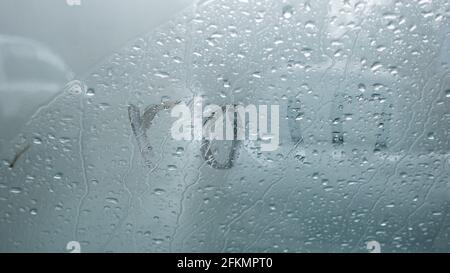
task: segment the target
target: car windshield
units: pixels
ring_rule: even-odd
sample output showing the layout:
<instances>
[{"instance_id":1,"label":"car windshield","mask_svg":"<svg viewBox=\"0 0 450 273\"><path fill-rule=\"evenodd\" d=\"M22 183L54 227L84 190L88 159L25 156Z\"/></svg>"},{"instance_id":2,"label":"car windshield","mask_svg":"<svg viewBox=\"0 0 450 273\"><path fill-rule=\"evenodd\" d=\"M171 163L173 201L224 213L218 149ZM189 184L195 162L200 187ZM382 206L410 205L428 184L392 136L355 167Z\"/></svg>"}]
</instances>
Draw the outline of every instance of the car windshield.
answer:
<instances>
[{"instance_id":1,"label":"car windshield","mask_svg":"<svg viewBox=\"0 0 450 273\"><path fill-rule=\"evenodd\" d=\"M0 252L68 252L74 244L85 252L368 252L374 249L384 252L450 252L450 185L450 4L447 0L425 1L366 0L362 1L254 0L168 1L179 4L176 8L157 10L166 17L153 20L139 10L151 7L132 3L128 11L116 2L97 4L82 0L52 6L42 1L47 11L69 29L51 28L51 38L44 33L31 34L17 26L13 27L6 13L23 8L25 1L9 1L10 7L0 8L0 158ZM87 22L65 23L63 16L99 17L106 10L117 17L117 26L92 18L92 30Z\"/></svg>"}]
</instances>

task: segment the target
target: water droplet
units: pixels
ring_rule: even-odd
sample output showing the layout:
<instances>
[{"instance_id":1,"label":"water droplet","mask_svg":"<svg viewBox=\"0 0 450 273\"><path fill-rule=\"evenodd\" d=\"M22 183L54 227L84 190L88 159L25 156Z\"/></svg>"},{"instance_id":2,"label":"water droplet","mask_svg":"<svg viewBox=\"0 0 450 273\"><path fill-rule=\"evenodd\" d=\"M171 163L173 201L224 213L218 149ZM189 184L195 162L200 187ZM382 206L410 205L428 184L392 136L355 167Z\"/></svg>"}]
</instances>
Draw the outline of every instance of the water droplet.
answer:
<instances>
[{"instance_id":1,"label":"water droplet","mask_svg":"<svg viewBox=\"0 0 450 273\"><path fill-rule=\"evenodd\" d=\"M10 189L10 193L16 194L20 194L22 192L22 188L18 187L14 187Z\"/></svg>"},{"instance_id":2,"label":"water droplet","mask_svg":"<svg viewBox=\"0 0 450 273\"><path fill-rule=\"evenodd\" d=\"M62 177L63 176L62 173L58 173L54 175L53 178L57 180L60 180Z\"/></svg>"},{"instance_id":3,"label":"water droplet","mask_svg":"<svg viewBox=\"0 0 450 273\"><path fill-rule=\"evenodd\" d=\"M312 21L307 21L305 24L305 29L308 33L312 33L314 32L316 27L314 22Z\"/></svg>"},{"instance_id":4,"label":"water droplet","mask_svg":"<svg viewBox=\"0 0 450 273\"><path fill-rule=\"evenodd\" d=\"M180 155L184 153L184 148L182 147L177 147L176 152L177 155Z\"/></svg>"},{"instance_id":5,"label":"water droplet","mask_svg":"<svg viewBox=\"0 0 450 273\"><path fill-rule=\"evenodd\" d=\"M251 75L255 78L261 78L261 76L260 72L255 72Z\"/></svg>"},{"instance_id":6,"label":"water droplet","mask_svg":"<svg viewBox=\"0 0 450 273\"><path fill-rule=\"evenodd\" d=\"M106 202L114 204L117 204L115 205L119 204L119 200L117 198L109 197L105 199L106 201Z\"/></svg>"},{"instance_id":7,"label":"water droplet","mask_svg":"<svg viewBox=\"0 0 450 273\"><path fill-rule=\"evenodd\" d=\"M447 89L445 92L445 94L446 98L450 98L450 89Z\"/></svg>"},{"instance_id":8,"label":"water droplet","mask_svg":"<svg viewBox=\"0 0 450 273\"><path fill-rule=\"evenodd\" d=\"M376 48L378 52L383 52L386 48L386 46L380 45L381 46L377 46L377 48Z\"/></svg>"},{"instance_id":9,"label":"water droplet","mask_svg":"<svg viewBox=\"0 0 450 273\"><path fill-rule=\"evenodd\" d=\"M361 92L365 92L366 90L366 86L363 84L361 82L358 86L358 90Z\"/></svg>"},{"instance_id":10,"label":"water droplet","mask_svg":"<svg viewBox=\"0 0 450 273\"><path fill-rule=\"evenodd\" d=\"M316 180L319 178L319 173L315 172L317 173L313 173L312 177L315 181Z\"/></svg>"},{"instance_id":11,"label":"water droplet","mask_svg":"<svg viewBox=\"0 0 450 273\"><path fill-rule=\"evenodd\" d=\"M88 90L87 88L86 95L87 96L91 97L95 95L95 90L93 88L89 88Z\"/></svg>"},{"instance_id":12,"label":"water droplet","mask_svg":"<svg viewBox=\"0 0 450 273\"><path fill-rule=\"evenodd\" d=\"M376 71L382 67L382 64L378 62L376 62L372 64L371 69L371 70L375 72Z\"/></svg>"},{"instance_id":13,"label":"water droplet","mask_svg":"<svg viewBox=\"0 0 450 273\"><path fill-rule=\"evenodd\" d=\"M292 6L288 5L286 5L285 7L284 5L282 12L282 16L287 19L291 18L293 15L293 10Z\"/></svg>"},{"instance_id":14,"label":"water droplet","mask_svg":"<svg viewBox=\"0 0 450 273\"><path fill-rule=\"evenodd\" d=\"M160 72L156 72L154 75L157 77L162 78L168 78L169 76L169 74L168 73L163 71L158 71Z\"/></svg>"},{"instance_id":15,"label":"water droplet","mask_svg":"<svg viewBox=\"0 0 450 273\"><path fill-rule=\"evenodd\" d=\"M34 137L36 138L33 138L33 143L35 144L39 144L37 145L42 144L42 140L38 137Z\"/></svg>"},{"instance_id":16,"label":"water droplet","mask_svg":"<svg viewBox=\"0 0 450 273\"><path fill-rule=\"evenodd\" d=\"M165 193L165 190L160 188L156 188L154 191L155 194L157 195L161 195Z\"/></svg>"}]
</instances>

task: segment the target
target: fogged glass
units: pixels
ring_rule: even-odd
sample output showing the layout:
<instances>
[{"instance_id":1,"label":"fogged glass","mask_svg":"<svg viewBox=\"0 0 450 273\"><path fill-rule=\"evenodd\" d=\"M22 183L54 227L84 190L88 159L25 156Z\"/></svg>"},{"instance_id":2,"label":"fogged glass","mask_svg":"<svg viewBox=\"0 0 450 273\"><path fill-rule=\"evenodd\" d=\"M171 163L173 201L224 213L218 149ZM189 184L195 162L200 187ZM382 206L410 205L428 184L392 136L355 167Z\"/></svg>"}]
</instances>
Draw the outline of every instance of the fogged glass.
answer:
<instances>
[{"instance_id":1,"label":"fogged glass","mask_svg":"<svg viewBox=\"0 0 450 273\"><path fill-rule=\"evenodd\" d=\"M450 178L450 5L448 1L341 0L295 1L212 0L196 2L164 24L131 41L81 77L66 76L65 87L32 114L16 137L2 144L0 175L0 251L69 251L77 241L82 252L370 252L374 241L382 252L450 252L449 182ZM173 118L169 110L179 102L191 103L194 96L202 96L205 104L280 105L280 146L274 151L260 151L260 140L224 141L175 140L170 133ZM16 40L1 39L0 81L11 83L8 72L21 64L15 58L19 46L8 51L6 45ZM68 75L64 65L50 55L36 54L57 71L47 75ZM13 107L6 98L29 95L17 91L14 95L2 90L0 104L3 109ZM2 131L8 131L15 124L3 122ZM37 84L26 77L16 83ZM42 84L46 89L55 85Z\"/></svg>"}]
</instances>

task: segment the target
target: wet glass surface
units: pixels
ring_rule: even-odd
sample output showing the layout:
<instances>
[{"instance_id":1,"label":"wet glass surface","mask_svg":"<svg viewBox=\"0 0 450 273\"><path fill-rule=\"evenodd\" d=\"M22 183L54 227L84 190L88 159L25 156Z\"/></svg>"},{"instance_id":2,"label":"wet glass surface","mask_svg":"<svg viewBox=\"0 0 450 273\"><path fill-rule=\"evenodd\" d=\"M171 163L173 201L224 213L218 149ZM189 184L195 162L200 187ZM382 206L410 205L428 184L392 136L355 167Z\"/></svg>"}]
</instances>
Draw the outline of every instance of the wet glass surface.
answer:
<instances>
[{"instance_id":1,"label":"wet glass surface","mask_svg":"<svg viewBox=\"0 0 450 273\"><path fill-rule=\"evenodd\" d=\"M65 86L32 114L16 137L2 141L0 175L0 251L65 251L68 241L79 241L83 252L365 252L369 241L379 242L382 252L448 252L450 248L449 190L450 172L450 5L448 1L396 1L392 0L340 1L306 1L214 0L196 2L162 25L134 39L85 74L68 82L62 77ZM205 104L230 105L280 105L279 147L272 151L261 151L262 140L175 140L170 133L174 120L169 111L181 102L191 105L195 96L202 96ZM64 75L65 66L47 56L43 58ZM1 49L4 71L11 71L6 59L14 55ZM0 73L3 82L12 83L7 73Z\"/></svg>"}]
</instances>

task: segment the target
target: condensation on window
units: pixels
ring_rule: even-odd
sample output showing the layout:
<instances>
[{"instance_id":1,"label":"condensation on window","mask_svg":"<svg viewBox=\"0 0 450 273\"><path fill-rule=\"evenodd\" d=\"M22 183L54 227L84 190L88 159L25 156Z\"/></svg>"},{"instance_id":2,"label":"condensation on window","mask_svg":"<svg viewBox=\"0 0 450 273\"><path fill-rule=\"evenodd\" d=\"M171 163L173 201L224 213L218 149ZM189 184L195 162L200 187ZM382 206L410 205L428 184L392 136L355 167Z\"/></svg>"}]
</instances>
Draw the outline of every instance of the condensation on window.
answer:
<instances>
[{"instance_id":1,"label":"condensation on window","mask_svg":"<svg viewBox=\"0 0 450 273\"><path fill-rule=\"evenodd\" d=\"M449 188L450 174L450 4L447 0L429 1L363 0L336 1L200 0L163 25L130 42L81 78L70 82L49 102L36 111L19 136L3 147L0 171L0 251L65 252L68 241L78 241L83 252L368 252L367 242L378 241L382 252L448 252L450 248ZM223 106L233 104L280 105L280 144L275 151L260 151L260 141L179 141L172 138L170 109L180 101L190 105L194 96L202 96L206 103Z\"/></svg>"}]
</instances>

